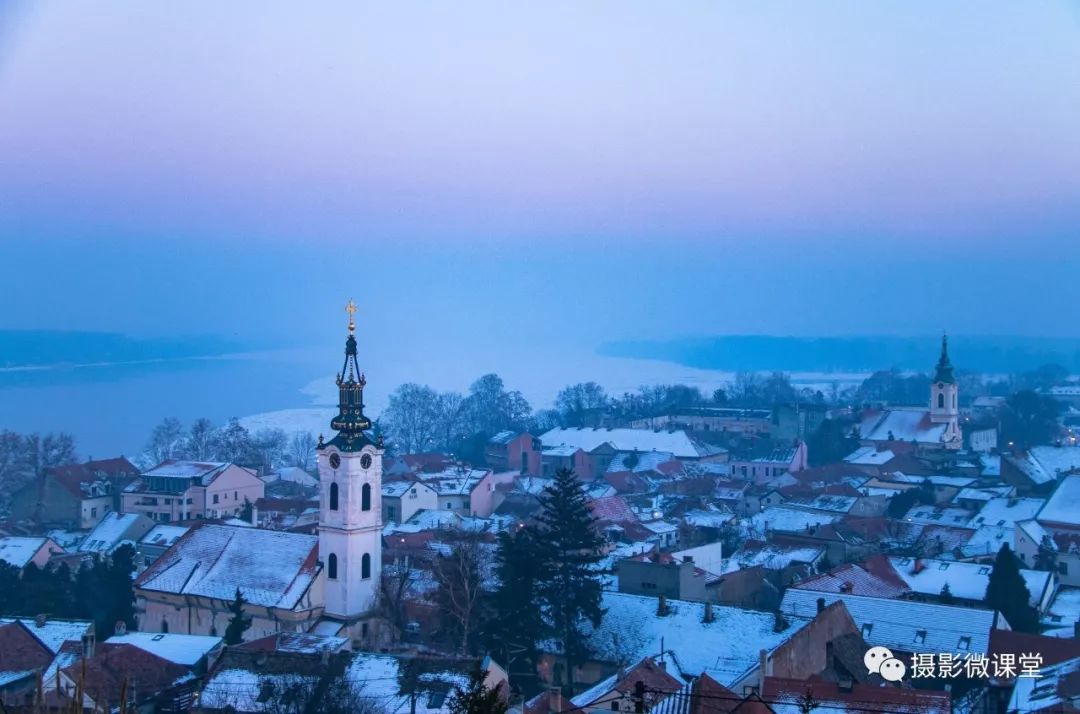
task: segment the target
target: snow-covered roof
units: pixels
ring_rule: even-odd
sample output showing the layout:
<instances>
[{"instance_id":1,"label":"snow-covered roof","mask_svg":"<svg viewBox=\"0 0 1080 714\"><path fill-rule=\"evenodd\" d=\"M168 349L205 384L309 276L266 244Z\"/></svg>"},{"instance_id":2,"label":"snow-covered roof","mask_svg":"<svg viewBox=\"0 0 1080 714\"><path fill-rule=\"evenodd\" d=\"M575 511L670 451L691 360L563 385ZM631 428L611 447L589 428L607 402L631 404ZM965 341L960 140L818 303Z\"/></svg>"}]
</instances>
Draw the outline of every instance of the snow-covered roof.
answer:
<instances>
[{"instance_id":1,"label":"snow-covered roof","mask_svg":"<svg viewBox=\"0 0 1080 714\"><path fill-rule=\"evenodd\" d=\"M195 595L231 601L239 587L245 598L256 605L289 609L294 609L317 576L318 536L259 529L207 524L191 530L149 567L136 581L136 587L170 593Z\"/></svg>"},{"instance_id":2,"label":"snow-covered roof","mask_svg":"<svg viewBox=\"0 0 1080 714\"><path fill-rule=\"evenodd\" d=\"M404 714L410 711L410 697L400 692L398 681L399 659L391 656L366 653L356 653L347 668L346 677L351 681L362 682L362 696L370 698L379 704L381 710L387 714ZM465 673L449 669L442 672L428 672L421 676L427 681L441 682L449 689L466 687L469 679ZM424 694L416 700L415 707L416 714L437 714L445 711L445 705L448 697Z\"/></svg>"},{"instance_id":3,"label":"snow-covered roof","mask_svg":"<svg viewBox=\"0 0 1080 714\"><path fill-rule=\"evenodd\" d=\"M612 459L607 468L607 472L631 471L636 473L655 470L660 464L672 461L675 457L673 453L660 451L651 452L620 452Z\"/></svg>"},{"instance_id":4,"label":"snow-covered roof","mask_svg":"<svg viewBox=\"0 0 1080 714\"><path fill-rule=\"evenodd\" d=\"M172 545L191 529L186 526L161 524L154 527L142 537L139 541L141 545L148 545L162 547L168 547Z\"/></svg>"},{"instance_id":5,"label":"snow-covered roof","mask_svg":"<svg viewBox=\"0 0 1080 714\"><path fill-rule=\"evenodd\" d=\"M80 642L83 636L93 632L94 622L82 620L47 619L41 624L34 618L0 618L0 625L19 621L53 653L58 653L65 642L73 641Z\"/></svg>"},{"instance_id":6,"label":"snow-covered roof","mask_svg":"<svg viewBox=\"0 0 1080 714\"><path fill-rule=\"evenodd\" d=\"M745 544L729 558L724 567L725 573L758 566L773 570L781 570L795 563L813 564L821 558L826 550L822 547L795 545L785 545L773 543L758 543Z\"/></svg>"},{"instance_id":7,"label":"snow-covered roof","mask_svg":"<svg viewBox=\"0 0 1080 714\"><path fill-rule=\"evenodd\" d=\"M991 556L999 552L1002 545L1008 545L1015 553L1015 524L1009 524L1004 526L991 525L978 527L973 536L962 546L961 551L963 557Z\"/></svg>"},{"instance_id":8,"label":"snow-covered roof","mask_svg":"<svg viewBox=\"0 0 1080 714\"><path fill-rule=\"evenodd\" d=\"M957 607L906 600L879 598L790 588L785 592L781 605L781 611L791 616L812 617L817 610L817 599L824 599L826 605L842 600L860 629L864 640L872 646L883 646L903 652L924 653L988 653L990 631L994 628L995 615L993 611L967 607Z\"/></svg>"},{"instance_id":9,"label":"snow-covered roof","mask_svg":"<svg viewBox=\"0 0 1080 714\"><path fill-rule=\"evenodd\" d=\"M381 490L384 497L395 498L400 498L414 488L421 489L432 490L428 485L422 482L404 481L383 482Z\"/></svg>"},{"instance_id":10,"label":"snow-covered roof","mask_svg":"<svg viewBox=\"0 0 1080 714\"><path fill-rule=\"evenodd\" d=\"M149 525L149 520L145 515L137 513L120 514L115 512L110 512L94 527L78 547L79 552L110 553L126 540L137 539L141 533L137 532L140 521L145 522Z\"/></svg>"},{"instance_id":11,"label":"snow-covered roof","mask_svg":"<svg viewBox=\"0 0 1080 714\"><path fill-rule=\"evenodd\" d=\"M49 539L45 537L2 536L0 540L0 559L17 568L21 569L28 565L37 553L49 543Z\"/></svg>"},{"instance_id":12,"label":"snow-covered roof","mask_svg":"<svg viewBox=\"0 0 1080 714\"><path fill-rule=\"evenodd\" d=\"M644 429L618 428L556 428L547 432L540 437L544 452L548 452L549 448L564 446L583 449L588 452L605 443L611 444L616 451L665 452L677 458L699 458L703 453L684 430L664 431L656 431Z\"/></svg>"},{"instance_id":13,"label":"snow-covered roof","mask_svg":"<svg viewBox=\"0 0 1080 714\"><path fill-rule=\"evenodd\" d=\"M1040 677L1017 677L1009 702L1007 711L1029 713L1047 710L1068 711L1075 707L1074 701L1076 694L1077 675L1080 671L1080 658L1074 658L1039 670Z\"/></svg>"},{"instance_id":14,"label":"snow-covered roof","mask_svg":"<svg viewBox=\"0 0 1080 714\"><path fill-rule=\"evenodd\" d=\"M971 520L969 527L978 528L985 525L1008 526L1014 525L1018 521L1027 520L1035 517L1046 503L1045 499L1031 498L1011 498L1000 497L989 500Z\"/></svg>"},{"instance_id":15,"label":"snow-covered roof","mask_svg":"<svg viewBox=\"0 0 1080 714\"><path fill-rule=\"evenodd\" d=\"M895 571L913 592L925 595L938 596L946 584L954 597L982 602L986 593L990 575L993 569L992 565L922 558L890 557L889 561ZM1030 592L1030 604L1037 607L1052 577L1050 572L1023 569L1019 570Z\"/></svg>"},{"instance_id":16,"label":"snow-covered roof","mask_svg":"<svg viewBox=\"0 0 1080 714\"><path fill-rule=\"evenodd\" d=\"M932 474L922 474L910 475L899 472L888 475L888 480L902 483L921 484L925 481L929 481L932 485L960 488L965 488L977 482L976 478L970 476L958 475Z\"/></svg>"},{"instance_id":17,"label":"snow-covered roof","mask_svg":"<svg viewBox=\"0 0 1080 714\"><path fill-rule=\"evenodd\" d=\"M143 473L142 476L153 477L166 477L187 479L209 477L225 469L229 464L225 462L207 462L176 460L167 460Z\"/></svg>"},{"instance_id":18,"label":"snow-covered roof","mask_svg":"<svg viewBox=\"0 0 1080 714\"><path fill-rule=\"evenodd\" d=\"M821 494L811 497L796 497L786 499L783 505L786 507L828 512L838 514L845 514L851 511L858 500L858 497L836 495Z\"/></svg>"},{"instance_id":19,"label":"snow-covered roof","mask_svg":"<svg viewBox=\"0 0 1080 714\"><path fill-rule=\"evenodd\" d=\"M929 410L915 406L911 408L895 407L886 410L866 412L858 428L860 438L869 441L901 441L923 443L942 443L947 428L947 424L936 424L931 421Z\"/></svg>"},{"instance_id":20,"label":"snow-covered roof","mask_svg":"<svg viewBox=\"0 0 1080 714\"><path fill-rule=\"evenodd\" d=\"M996 487L971 487L963 488L957 495L954 500L979 501L986 502L998 497L1007 497L1011 495L1015 489L1010 486L1000 486Z\"/></svg>"},{"instance_id":21,"label":"snow-covered roof","mask_svg":"<svg viewBox=\"0 0 1080 714\"><path fill-rule=\"evenodd\" d=\"M864 446L851 453L843 459L846 463L858 465L879 466L891 461L896 455L890 450L886 449L879 450L876 446Z\"/></svg>"},{"instance_id":22,"label":"snow-covered roof","mask_svg":"<svg viewBox=\"0 0 1080 714\"><path fill-rule=\"evenodd\" d=\"M686 512L682 517L683 522L692 526L706 528L718 528L729 522L734 518L734 514L730 511L726 509L722 510L718 509L695 509Z\"/></svg>"},{"instance_id":23,"label":"snow-covered roof","mask_svg":"<svg viewBox=\"0 0 1080 714\"><path fill-rule=\"evenodd\" d=\"M974 513L970 511L956 507L941 508L931 505L918 505L911 508L904 517L907 522L935 525L943 525L961 527L968 527Z\"/></svg>"},{"instance_id":24,"label":"snow-covered roof","mask_svg":"<svg viewBox=\"0 0 1080 714\"><path fill-rule=\"evenodd\" d=\"M232 710L244 712L260 712L275 709L277 704L262 697L266 685L273 685L277 691L284 691L291 687L313 686L319 678L313 675L287 674L273 674L257 672L241 667L231 667L218 670L211 675L202 688L199 703L201 708L212 710Z\"/></svg>"},{"instance_id":25,"label":"snow-covered roof","mask_svg":"<svg viewBox=\"0 0 1080 714\"><path fill-rule=\"evenodd\" d=\"M1074 623L1080 622L1080 588L1062 587L1057 592L1043 617L1043 623L1049 625L1066 626L1072 629Z\"/></svg>"},{"instance_id":26,"label":"snow-covered roof","mask_svg":"<svg viewBox=\"0 0 1080 714\"><path fill-rule=\"evenodd\" d=\"M792 533L804 532L813 527L831 523L837 518L837 514L820 511L805 510L780 506L768 507L747 520L750 529L759 534L764 534L769 531L774 531Z\"/></svg>"},{"instance_id":27,"label":"snow-covered roof","mask_svg":"<svg viewBox=\"0 0 1080 714\"><path fill-rule=\"evenodd\" d=\"M122 635L115 635L106 640L110 644L130 644L157 656L177 664L192 666L198 663L201 659L223 643L222 637L181 634L145 632L129 632Z\"/></svg>"},{"instance_id":28,"label":"snow-covered roof","mask_svg":"<svg viewBox=\"0 0 1080 714\"><path fill-rule=\"evenodd\" d=\"M1063 478L1058 486L1037 515L1037 520L1043 523L1054 523L1080 526L1080 475L1070 475ZM1080 453L1080 448L1075 450Z\"/></svg>"},{"instance_id":29,"label":"snow-covered roof","mask_svg":"<svg viewBox=\"0 0 1080 714\"><path fill-rule=\"evenodd\" d=\"M668 600L668 616L657 615L658 598L604 591L601 605L608 611L599 627L590 634L589 640L599 659L614 662L636 661L661 654L661 646L674 656L682 673L698 675L705 672L725 686L730 686L757 665L759 649L771 651L789 639L810 620L803 617L792 617L783 631L775 632L776 619L774 614L713 604L714 622L704 623L705 604L678 600Z\"/></svg>"}]
</instances>

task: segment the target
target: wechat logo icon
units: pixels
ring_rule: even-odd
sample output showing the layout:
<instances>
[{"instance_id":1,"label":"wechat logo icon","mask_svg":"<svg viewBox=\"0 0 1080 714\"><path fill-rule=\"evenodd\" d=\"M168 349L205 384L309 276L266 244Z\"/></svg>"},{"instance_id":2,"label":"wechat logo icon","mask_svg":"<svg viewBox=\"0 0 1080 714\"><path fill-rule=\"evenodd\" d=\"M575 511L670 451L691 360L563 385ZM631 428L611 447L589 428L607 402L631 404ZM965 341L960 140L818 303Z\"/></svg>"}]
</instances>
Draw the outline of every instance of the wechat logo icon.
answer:
<instances>
[{"instance_id":1,"label":"wechat logo icon","mask_svg":"<svg viewBox=\"0 0 1080 714\"><path fill-rule=\"evenodd\" d=\"M901 682L906 675L906 665L900 660L896 658L888 648L877 646L868 650L864 656L864 663L870 673L879 673L884 680L892 682Z\"/></svg>"}]
</instances>

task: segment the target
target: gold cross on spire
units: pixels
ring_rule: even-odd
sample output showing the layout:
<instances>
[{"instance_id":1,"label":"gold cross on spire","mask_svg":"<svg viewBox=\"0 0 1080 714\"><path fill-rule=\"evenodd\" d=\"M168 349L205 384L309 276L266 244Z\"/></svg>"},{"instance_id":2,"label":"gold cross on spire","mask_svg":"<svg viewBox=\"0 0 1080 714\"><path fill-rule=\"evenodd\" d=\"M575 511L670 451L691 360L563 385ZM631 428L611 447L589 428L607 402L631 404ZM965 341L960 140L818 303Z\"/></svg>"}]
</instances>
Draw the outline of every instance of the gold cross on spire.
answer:
<instances>
[{"instance_id":1,"label":"gold cross on spire","mask_svg":"<svg viewBox=\"0 0 1080 714\"><path fill-rule=\"evenodd\" d=\"M355 331L354 315L357 310L357 307L353 300L350 298L345 308L345 310L349 316L348 328L350 333Z\"/></svg>"}]
</instances>

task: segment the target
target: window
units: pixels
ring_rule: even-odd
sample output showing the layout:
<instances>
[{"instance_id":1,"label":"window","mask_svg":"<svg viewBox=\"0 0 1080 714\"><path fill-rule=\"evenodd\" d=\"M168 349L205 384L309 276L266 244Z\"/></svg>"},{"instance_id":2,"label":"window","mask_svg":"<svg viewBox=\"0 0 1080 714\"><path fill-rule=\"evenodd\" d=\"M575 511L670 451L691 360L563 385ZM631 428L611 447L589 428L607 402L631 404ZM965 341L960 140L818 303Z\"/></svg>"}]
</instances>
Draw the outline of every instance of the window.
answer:
<instances>
[{"instance_id":1,"label":"window","mask_svg":"<svg viewBox=\"0 0 1080 714\"><path fill-rule=\"evenodd\" d=\"M338 510L339 504L339 488L337 483L331 483L329 491L329 508L332 512Z\"/></svg>"},{"instance_id":2,"label":"window","mask_svg":"<svg viewBox=\"0 0 1080 714\"><path fill-rule=\"evenodd\" d=\"M389 506L391 507L387 507L387 516L388 520L393 520L396 516L396 511L395 507Z\"/></svg>"},{"instance_id":3,"label":"window","mask_svg":"<svg viewBox=\"0 0 1080 714\"><path fill-rule=\"evenodd\" d=\"M654 583L650 582L642 582L641 585L642 589L649 590L656 590L658 586Z\"/></svg>"},{"instance_id":4,"label":"window","mask_svg":"<svg viewBox=\"0 0 1080 714\"><path fill-rule=\"evenodd\" d=\"M864 623L861 629L861 633L864 638L869 637L872 631L873 625L872 623Z\"/></svg>"},{"instance_id":5,"label":"window","mask_svg":"<svg viewBox=\"0 0 1080 714\"><path fill-rule=\"evenodd\" d=\"M947 562L943 562L939 564L939 570L943 571L948 569L950 564Z\"/></svg>"},{"instance_id":6,"label":"window","mask_svg":"<svg viewBox=\"0 0 1080 714\"><path fill-rule=\"evenodd\" d=\"M368 634L368 624L369 623L365 622L361 624L361 637L366 638Z\"/></svg>"},{"instance_id":7,"label":"window","mask_svg":"<svg viewBox=\"0 0 1080 714\"><path fill-rule=\"evenodd\" d=\"M927 634L926 630L917 630L915 635L914 642L918 644L922 644L925 643L926 636Z\"/></svg>"},{"instance_id":8,"label":"window","mask_svg":"<svg viewBox=\"0 0 1080 714\"><path fill-rule=\"evenodd\" d=\"M958 643L958 649L963 650L969 650L971 642L971 638L968 636L961 636Z\"/></svg>"},{"instance_id":9,"label":"window","mask_svg":"<svg viewBox=\"0 0 1080 714\"><path fill-rule=\"evenodd\" d=\"M97 516L97 511L98 511L97 507L91 507L90 512L91 519L92 518L96 518Z\"/></svg>"},{"instance_id":10,"label":"window","mask_svg":"<svg viewBox=\"0 0 1080 714\"><path fill-rule=\"evenodd\" d=\"M218 494L214 494L212 500L213 504L218 504L219 502L219 496Z\"/></svg>"},{"instance_id":11,"label":"window","mask_svg":"<svg viewBox=\"0 0 1080 714\"><path fill-rule=\"evenodd\" d=\"M523 451L521 455L521 473L527 473L529 466L528 452Z\"/></svg>"},{"instance_id":12,"label":"window","mask_svg":"<svg viewBox=\"0 0 1080 714\"><path fill-rule=\"evenodd\" d=\"M610 709L613 711L619 711L620 709L620 705L618 700L613 700L610 704Z\"/></svg>"},{"instance_id":13,"label":"window","mask_svg":"<svg viewBox=\"0 0 1080 714\"><path fill-rule=\"evenodd\" d=\"M362 486L361 493L361 511L367 511L371 510L371 485L366 483Z\"/></svg>"},{"instance_id":14,"label":"window","mask_svg":"<svg viewBox=\"0 0 1080 714\"><path fill-rule=\"evenodd\" d=\"M369 554L365 553L362 557L361 564L361 579L369 579L371 576L370 572L371 570L371 559Z\"/></svg>"},{"instance_id":15,"label":"window","mask_svg":"<svg viewBox=\"0 0 1080 714\"><path fill-rule=\"evenodd\" d=\"M164 633L168 633L169 631L169 626L167 621L163 619L161 625L161 632Z\"/></svg>"},{"instance_id":16,"label":"window","mask_svg":"<svg viewBox=\"0 0 1080 714\"><path fill-rule=\"evenodd\" d=\"M236 491L234 491L234 500L238 500L238 492Z\"/></svg>"},{"instance_id":17,"label":"window","mask_svg":"<svg viewBox=\"0 0 1080 714\"><path fill-rule=\"evenodd\" d=\"M451 509L452 507L452 503L448 501L445 505L446 509Z\"/></svg>"},{"instance_id":18,"label":"window","mask_svg":"<svg viewBox=\"0 0 1080 714\"><path fill-rule=\"evenodd\" d=\"M337 579L338 575L338 560L336 554L331 553L328 558L328 579Z\"/></svg>"},{"instance_id":19,"label":"window","mask_svg":"<svg viewBox=\"0 0 1080 714\"><path fill-rule=\"evenodd\" d=\"M1066 575L1068 574L1068 568L1066 562L1058 562L1058 570L1059 574Z\"/></svg>"},{"instance_id":20,"label":"window","mask_svg":"<svg viewBox=\"0 0 1080 714\"><path fill-rule=\"evenodd\" d=\"M984 566L979 568L978 573L980 575L987 575L990 573L990 569L988 566Z\"/></svg>"},{"instance_id":21,"label":"window","mask_svg":"<svg viewBox=\"0 0 1080 714\"><path fill-rule=\"evenodd\" d=\"M943 393L939 393L937 403L938 408L944 408L945 404L945 398Z\"/></svg>"}]
</instances>

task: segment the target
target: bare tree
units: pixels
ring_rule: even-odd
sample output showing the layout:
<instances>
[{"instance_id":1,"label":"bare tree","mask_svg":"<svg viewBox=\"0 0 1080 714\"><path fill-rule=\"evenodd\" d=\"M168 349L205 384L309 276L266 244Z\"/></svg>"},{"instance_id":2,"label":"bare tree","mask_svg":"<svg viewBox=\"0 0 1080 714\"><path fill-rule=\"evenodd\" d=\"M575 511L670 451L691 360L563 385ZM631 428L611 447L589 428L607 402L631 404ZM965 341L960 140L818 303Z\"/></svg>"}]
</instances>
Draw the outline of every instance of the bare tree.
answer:
<instances>
[{"instance_id":1,"label":"bare tree","mask_svg":"<svg viewBox=\"0 0 1080 714\"><path fill-rule=\"evenodd\" d=\"M39 521L43 518L45 477L48 469L61 465L76 462L76 455L73 436L65 433L50 433L43 436L35 433L24 437L24 457L26 461L26 467L38 484L38 498L35 510L35 520Z\"/></svg>"},{"instance_id":2,"label":"bare tree","mask_svg":"<svg viewBox=\"0 0 1080 714\"><path fill-rule=\"evenodd\" d=\"M388 430L403 453L413 453L422 452L433 448L439 434L438 394L429 387L412 383L400 385L390 396L385 416Z\"/></svg>"},{"instance_id":3,"label":"bare tree","mask_svg":"<svg viewBox=\"0 0 1080 714\"><path fill-rule=\"evenodd\" d=\"M173 417L169 417L162 420L152 431L145 449L145 457L149 466L158 464L168 459L179 457L185 446L185 441L183 437L183 425L179 420Z\"/></svg>"},{"instance_id":4,"label":"bare tree","mask_svg":"<svg viewBox=\"0 0 1080 714\"><path fill-rule=\"evenodd\" d=\"M253 449L258 453L263 466L271 469L281 464L288 445L288 438L285 432L279 428L263 428L256 431L251 440Z\"/></svg>"},{"instance_id":5,"label":"bare tree","mask_svg":"<svg viewBox=\"0 0 1080 714\"><path fill-rule=\"evenodd\" d=\"M293 435L289 443L288 450L288 459L293 465L306 471L312 470L314 463L315 440L311 433L306 431L297 431Z\"/></svg>"},{"instance_id":6,"label":"bare tree","mask_svg":"<svg viewBox=\"0 0 1080 714\"><path fill-rule=\"evenodd\" d=\"M415 579L415 574L409 563L409 558L403 557L398 562L384 566L382 573L376 605L377 611L391 626L395 642L399 641L408 623L408 619L405 609L406 598Z\"/></svg>"},{"instance_id":7,"label":"bare tree","mask_svg":"<svg viewBox=\"0 0 1080 714\"><path fill-rule=\"evenodd\" d=\"M470 653L476 633L480 627L485 596L484 584L486 573L490 570L489 555L477 536L467 535L452 544L450 554L437 556L432 563L432 571L438 586L436 597L444 615L449 619L449 627L444 627L449 640L456 640L456 647L460 653Z\"/></svg>"},{"instance_id":8,"label":"bare tree","mask_svg":"<svg viewBox=\"0 0 1080 714\"><path fill-rule=\"evenodd\" d=\"M210 420L206 418L199 418L192 423L184 446L185 458L197 460L206 460L215 458L215 428Z\"/></svg>"}]
</instances>

